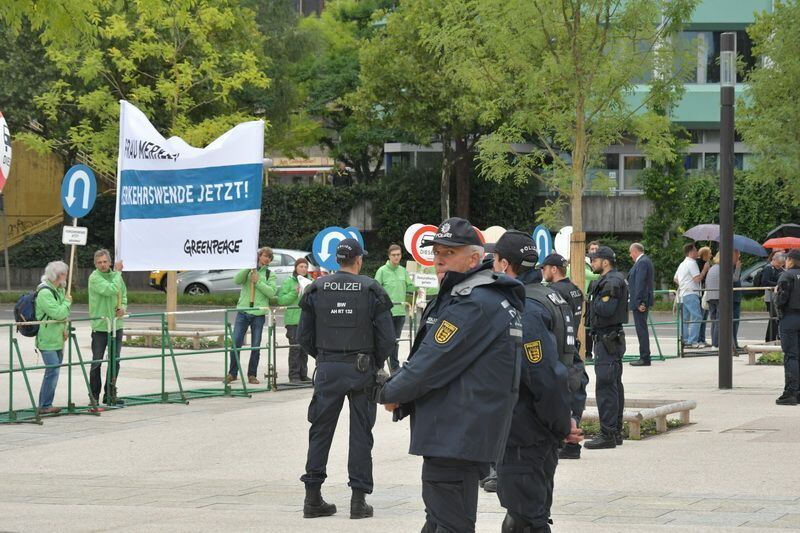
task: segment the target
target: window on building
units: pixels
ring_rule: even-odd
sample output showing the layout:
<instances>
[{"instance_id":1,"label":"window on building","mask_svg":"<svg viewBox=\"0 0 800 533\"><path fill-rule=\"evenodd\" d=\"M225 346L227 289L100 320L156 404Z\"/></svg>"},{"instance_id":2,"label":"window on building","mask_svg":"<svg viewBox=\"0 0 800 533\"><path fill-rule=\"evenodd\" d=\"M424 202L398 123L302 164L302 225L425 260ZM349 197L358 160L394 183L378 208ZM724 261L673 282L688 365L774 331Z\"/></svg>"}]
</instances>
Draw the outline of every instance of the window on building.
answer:
<instances>
[{"instance_id":1,"label":"window on building","mask_svg":"<svg viewBox=\"0 0 800 533\"><path fill-rule=\"evenodd\" d=\"M687 173L698 172L702 167L702 154L698 153L694 153L685 155L684 160L684 167Z\"/></svg>"},{"instance_id":2,"label":"window on building","mask_svg":"<svg viewBox=\"0 0 800 533\"><path fill-rule=\"evenodd\" d=\"M621 189L626 190L642 190L638 180L640 174L646 167L646 159L644 156L634 155L623 155L623 175L620 182L622 185Z\"/></svg>"},{"instance_id":3,"label":"window on building","mask_svg":"<svg viewBox=\"0 0 800 533\"><path fill-rule=\"evenodd\" d=\"M685 51L684 63L679 63L679 67L685 71L686 81L690 83L719 83L720 77L719 57L720 53L720 36L726 31L708 31L704 32L686 31L679 35L680 49ZM743 71L738 74L739 81L756 66L757 57L753 55L753 43L745 30L735 31L737 52L743 63Z\"/></svg>"},{"instance_id":4,"label":"window on building","mask_svg":"<svg viewBox=\"0 0 800 533\"><path fill-rule=\"evenodd\" d=\"M712 172L717 172L718 168L719 153L704 153L704 170Z\"/></svg>"},{"instance_id":5,"label":"window on building","mask_svg":"<svg viewBox=\"0 0 800 533\"><path fill-rule=\"evenodd\" d=\"M734 156L734 165L735 169L742 170L744 169L744 154L742 153L735 153Z\"/></svg>"}]
</instances>

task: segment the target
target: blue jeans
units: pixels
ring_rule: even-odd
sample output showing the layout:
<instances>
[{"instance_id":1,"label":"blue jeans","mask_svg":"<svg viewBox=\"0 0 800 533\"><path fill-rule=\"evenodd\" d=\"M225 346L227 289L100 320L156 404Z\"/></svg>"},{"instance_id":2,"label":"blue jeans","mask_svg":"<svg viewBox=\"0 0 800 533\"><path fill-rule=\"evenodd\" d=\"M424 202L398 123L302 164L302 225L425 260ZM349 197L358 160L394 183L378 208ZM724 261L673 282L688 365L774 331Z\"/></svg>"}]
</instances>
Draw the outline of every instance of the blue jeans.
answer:
<instances>
[{"instance_id":1,"label":"blue jeans","mask_svg":"<svg viewBox=\"0 0 800 533\"><path fill-rule=\"evenodd\" d=\"M683 326L682 331L683 341L685 345L693 344L697 344L699 341L700 321L702 320L702 312L700 298L697 294L688 294L683 297L682 317L683 321Z\"/></svg>"},{"instance_id":2,"label":"blue jeans","mask_svg":"<svg viewBox=\"0 0 800 533\"><path fill-rule=\"evenodd\" d=\"M60 367L54 367L52 368L46 368L40 391L39 400L39 409L51 408L59 377ZM63 360L63 350L42 350L41 353L44 364L49 366L54 365L60 365Z\"/></svg>"},{"instance_id":3,"label":"blue jeans","mask_svg":"<svg viewBox=\"0 0 800 533\"><path fill-rule=\"evenodd\" d=\"M249 326L251 337L250 345L252 348L248 368L248 376L257 376L257 372L260 355L260 346L265 319L264 315L257 316L244 312L238 312L236 316L234 327L234 344L237 349L242 347L244 343L244 338ZM231 353L229 374L235 376L238 374L238 363L240 352Z\"/></svg>"}]
</instances>

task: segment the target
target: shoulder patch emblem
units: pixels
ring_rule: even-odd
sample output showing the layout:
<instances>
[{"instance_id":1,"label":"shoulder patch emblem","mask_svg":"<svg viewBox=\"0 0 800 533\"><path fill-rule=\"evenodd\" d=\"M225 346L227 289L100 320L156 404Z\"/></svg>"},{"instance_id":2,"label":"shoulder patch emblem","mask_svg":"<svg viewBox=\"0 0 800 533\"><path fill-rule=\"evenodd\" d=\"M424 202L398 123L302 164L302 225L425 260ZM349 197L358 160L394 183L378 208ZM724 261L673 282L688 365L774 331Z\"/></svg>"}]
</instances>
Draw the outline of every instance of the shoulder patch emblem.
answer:
<instances>
[{"instance_id":1,"label":"shoulder patch emblem","mask_svg":"<svg viewBox=\"0 0 800 533\"><path fill-rule=\"evenodd\" d=\"M541 341L538 340L523 344L527 359L532 363L535 364L539 363L542 359Z\"/></svg>"},{"instance_id":2,"label":"shoulder patch emblem","mask_svg":"<svg viewBox=\"0 0 800 533\"><path fill-rule=\"evenodd\" d=\"M436 331L434 335L434 340L439 344L444 344L448 342L455 334L459 328L453 324L445 320L443 320Z\"/></svg>"}]
</instances>

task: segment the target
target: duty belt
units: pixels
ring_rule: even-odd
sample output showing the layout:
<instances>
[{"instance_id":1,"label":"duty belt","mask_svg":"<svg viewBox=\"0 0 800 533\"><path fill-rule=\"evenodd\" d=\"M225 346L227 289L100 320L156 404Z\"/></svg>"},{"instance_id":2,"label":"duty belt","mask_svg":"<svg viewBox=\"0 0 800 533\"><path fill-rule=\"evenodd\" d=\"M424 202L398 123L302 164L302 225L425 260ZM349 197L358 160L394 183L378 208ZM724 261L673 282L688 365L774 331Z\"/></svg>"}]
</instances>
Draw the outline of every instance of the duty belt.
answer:
<instances>
[{"instance_id":1,"label":"duty belt","mask_svg":"<svg viewBox=\"0 0 800 533\"><path fill-rule=\"evenodd\" d=\"M351 363L355 362L359 354L359 353L338 354L334 353L320 354L317 359L318 362L334 362Z\"/></svg>"}]
</instances>

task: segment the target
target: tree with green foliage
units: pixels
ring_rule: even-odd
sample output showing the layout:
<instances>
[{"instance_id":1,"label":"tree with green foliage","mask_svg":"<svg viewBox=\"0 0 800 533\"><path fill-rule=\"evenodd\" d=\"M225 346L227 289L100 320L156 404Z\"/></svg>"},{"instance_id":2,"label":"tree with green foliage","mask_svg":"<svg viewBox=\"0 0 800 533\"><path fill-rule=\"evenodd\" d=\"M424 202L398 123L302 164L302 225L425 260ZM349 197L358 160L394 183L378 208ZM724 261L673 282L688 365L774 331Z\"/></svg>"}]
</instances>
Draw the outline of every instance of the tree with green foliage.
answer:
<instances>
[{"instance_id":1,"label":"tree with green foliage","mask_svg":"<svg viewBox=\"0 0 800 533\"><path fill-rule=\"evenodd\" d=\"M310 55L298 66L297 73L307 96L307 107L309 115L322 118L324 129L317 143L328 149L333 157L344 162L354 170L357 182L368 183L377 180L383 161L383 143L394 135L383 126L382 122L371 117L357 116L345 97L358 89L360 68L359 51L373 34L380 30L373 17L375 13L393 6L393 0L335 0L327 4L320 17L307 17L302 20L300 26L310 40Z\"/></svg>"},{"instance_id":2,"label":"tree with green foliage","mask_svg":"<svg viewBox=\"0 0 800 533\"><path fill-rule=\"evenodd\" d=\"M470 85L445 67L439 52L428 46L422 35L422 28L429 32L445 32L443 9L447 8L448 2L402 2L398 8L384 15L385 30L377 34L361 50L361 84L349 100L361 115L384 121L393 129L407 133L414 142L425 146L436 140L441 143L443 159L440 186L440 209L442 219L450 217L450 189L451 175L455 177L456 193L456 216L469 217L470 189L473 151L481 129L478 122L481 106L480 96Z\"/></svg>"},{"instance_id":3,"label":"tree with green foliage","mask_svg":"<svg viewBox=\"0 0 800 533\"><path fill-rule=\"evenodd\" d=\"M0 25L14 37L18 36L20 32L31 31L41 38L42 43L69 43L73 44L91 39L95 32L94 22L98 19L98 8L96 0L3 0L0 4Z\"/></svg>"},{"instance_id":4,"label":"tree with green foliage","mask_svg":"<svg viewBox=\"0 0 800 533\"><path fill-rule=\"evenodd\" d=\"M775 1L772 13L759 13L755 23L747 29L754 42L754 54L765 58L761 67L751 71L748 77L747 97L739 100L740 119L736 128L741 131L748 146L756 154L753 176L764 183L777 183L791 194L797 203L800 199L800 108L797 104L797 93L800 81L800 5L796 0Z\"/></svg>"},{"instance_id":5,"label":"tree with green foliage","mask_svg":"<svg viewBox=\"0 0 800 533\"><path fill-rule=\"evenodd\" d=\"M668 117L644 110L649 101L668 97L673 88L681 83L681 75L672 71L674 56L669 37L678 31L693 9L695 0L642 0L635 2L620 0L564 0L556 3L549 0L449 0L444 31L425 33L430 46L443 51L448 67L485 94L483 120L499 124L494 132L480 140L478 156L481 172L492 179L524 182L534 176L560 195L539 217L551 221L569 204L571 211L571 222L576 235L583 235L582 198L587 186L586 171L598 162L603 149L633 135L643 151L653 162L672 158L675 150ZM643 102L631 103L637 80L650 82L649 92ZM582 284L583 257L572 255L575 283ZM515 148L524 142L534 144L529 153Z\"/></svg>"},{"instance_id":6,"label":"tree with green foliage","mask_svg":"<svg viewBox=\"0 0 800 533\"><path fill-rule=\"evenodd\" d=\"M262 37L255 24L253 11L235 6L224 0L177 0L167 3L160 0L142 0L135 2L117 0L97 3L96 38L85 42L48 44L47 56L60 69L60 77L35 99L48 123L64 122L65 110L76 113L77 119L66 131L66 141L71 148L86 152L99 170L113 170L116 166L118 143L119 99L125 99L138 106L166 136L176 135L195 146L203 146L238 123L254 118L253 109L240 106L236 97L247 87L266 88L270 82L264 72ZM31 144L52 149L58 140L29 133L22 136Z\"/></svg>"}]
</instances>

